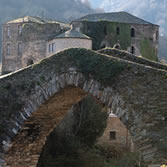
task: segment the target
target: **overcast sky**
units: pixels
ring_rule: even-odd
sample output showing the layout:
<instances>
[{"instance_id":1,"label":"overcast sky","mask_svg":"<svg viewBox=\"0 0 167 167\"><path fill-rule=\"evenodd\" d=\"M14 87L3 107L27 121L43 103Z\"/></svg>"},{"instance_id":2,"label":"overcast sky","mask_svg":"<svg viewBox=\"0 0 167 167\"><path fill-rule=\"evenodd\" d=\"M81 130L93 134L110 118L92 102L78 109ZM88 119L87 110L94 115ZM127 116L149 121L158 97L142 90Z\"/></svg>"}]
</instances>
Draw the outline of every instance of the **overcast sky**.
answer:
<instances>
[{"instance_id":1,"label":"overcast sky","mask_svg":"<svg viewBox=\"0 0 167 167\"><path fill-rule=\"evenodd\" d=\"M93 8L100 8L104 9L104 11L108 12L125 11L129 12L148 21L150 21L161 26L161 33L165 33L163 32L167 31L167 0L81 0L87 2L89 2Z\"/></svg>"}]
</instances>

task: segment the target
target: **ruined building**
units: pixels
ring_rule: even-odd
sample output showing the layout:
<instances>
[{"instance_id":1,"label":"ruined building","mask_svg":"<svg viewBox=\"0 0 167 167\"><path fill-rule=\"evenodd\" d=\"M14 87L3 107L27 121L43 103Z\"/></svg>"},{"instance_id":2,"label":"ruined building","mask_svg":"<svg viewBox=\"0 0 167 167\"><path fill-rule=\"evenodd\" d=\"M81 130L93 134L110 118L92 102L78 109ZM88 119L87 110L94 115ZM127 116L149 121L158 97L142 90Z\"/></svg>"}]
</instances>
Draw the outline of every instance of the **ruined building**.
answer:
<instances>
[{"instance_id":1,"label":"ruined building","mask_svg":"<svg viewBox=\"0 0 167 167\"><path fill-rule=\"evenodd\" d=\"M118 12L114 13L107 13L93 14L85 16L79 19L75 20L71 23L72 27L71 30L69 24L54 21L46 20L37 17L33 17L27 16L16 20L10 21L3 25L2 53L2 74L8 73L19 69L25 67L38 61L46 57L56 53L67 48L80 48L80 47L89 49L98 50L102 48L109 47L113 47L119 49L125 50L137 56L141 56L149 59L157 61L158 49L159 26L148 22L134 16L128 13L124 12Z\"/></svg>"},{"instance_id":2,"label":"ruined building","mask_svg":"<svg viewBox=\"0 0 167 167\"><path fill-rule=\"evenodd\" d=\"M125 50L132 53L133 54L147 58L153 60L157 61L158 50L159 28L159 26L148 22L141 19L130 14L126 12L117 12L113 13L105 13L91 14L83 17L72 22L73 26L78 30L87 35L93 39L93 50L98 50L102 48L109 47L113 47L119 49Z\"/></svg>"}]
</instances>

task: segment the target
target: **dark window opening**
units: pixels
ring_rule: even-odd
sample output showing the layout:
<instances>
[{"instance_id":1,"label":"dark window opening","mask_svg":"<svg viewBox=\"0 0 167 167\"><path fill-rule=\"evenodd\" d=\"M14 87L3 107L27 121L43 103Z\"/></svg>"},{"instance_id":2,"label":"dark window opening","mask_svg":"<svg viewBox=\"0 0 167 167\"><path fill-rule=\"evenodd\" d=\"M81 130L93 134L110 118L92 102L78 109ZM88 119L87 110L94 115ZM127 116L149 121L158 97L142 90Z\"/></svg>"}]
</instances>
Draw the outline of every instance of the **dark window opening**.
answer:
<instances>
[{"instance_id":1,"label":"dark window opening","mask_svg":"<svg viewBox=\"0 0 167 167\"><path fill-rule=\"evenodd\" d=\"M90 27L88 25L87 27L87 32L91 31L90 30Z\"/></svg>"},{"instance_id":2,"label":"dark window opening","mask_svg":"<svg viewBox=\"0 0 167 167\"><path fill-rule=\"evenodd\" d=\"M135 29L133 28L131 28L131 37L135 37Z\"/></svg>"},{"instance_id":3,"label":"dark window opening","mask_svg":"<svg viewBox=\"0 0 167 167\"><path fill-rule=\"evenodd\" d=\"M135 49L133 45L131 48L131 49L130 53L135 54Z\"/></svg>"},{"instance_id":4,"label":"dark window opening","mask_svg":"<svg viewBox=\"0 0 167 167\"><path fill-rule=\"evenodd\" d=\"M33 60L32 59L28 59L27 64L27 66L34 64Z\"/></svg>"},{"instance_id":5,"label":"dark window opening","mask_svg":"<svg viewBox=\"0 0 167 167\"><path fill-rule=\"evenodd\" d=\"M109 136L110 134L109 138L110 136L110 140L116 140L116 132L114 131L110 131L110 132Z\"/></svg>"},{"instance_id":6,"label":"dark window opening","mask_svg":"<svg viewBox=\"0 0 167 167\"><path fill-rule=\"evenodd\" d=\"M117 26L116 31L117 35L121 34L120 33L120 28L118 27Z\"/></svg>"},{"instance_id":7,"label":"dark window opening","mask_svg":"<svg viewBox=\"0 0 167 167\"><path fill-rule=\"evenodd\" d=\"M101 49L105 48L106 46L104 43L101 47Z\"/></svg>"},{"instance_id":8,"label":"dark window opening","mask_svg":"<svg viewBox=\"0 0 167 167\"><path fill-rule=\"evenodd\" d=\"M119 45L115 45L114 48L119 49L120 49L120 46Z\"/></svg>"},{"instance_id":9,"label":"dark window opening","mask_svg":"<svg viewBox=\"0 0 167 167\"><path fill-rule=\"evenodd\" d=\"M107 35L107 29L105 25L104 30L104 34Z\"/></svg>"},{"instance_id":10,"label":"dark window opening","mask_svg":"<svg viewBox=\"0 0 167 167\"><path fill-rule=\"evenodd\" d=\"M158 40L159 36L159 32L157 30L156 32L156 40Z\"/></svg>"}]
</instances>

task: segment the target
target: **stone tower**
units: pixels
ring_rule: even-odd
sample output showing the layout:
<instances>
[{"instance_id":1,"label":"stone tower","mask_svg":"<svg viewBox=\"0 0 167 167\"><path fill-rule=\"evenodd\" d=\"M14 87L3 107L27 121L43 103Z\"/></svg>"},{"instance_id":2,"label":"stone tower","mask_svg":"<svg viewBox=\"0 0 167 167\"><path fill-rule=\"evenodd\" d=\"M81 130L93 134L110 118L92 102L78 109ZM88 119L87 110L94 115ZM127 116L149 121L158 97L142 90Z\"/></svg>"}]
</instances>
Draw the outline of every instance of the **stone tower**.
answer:
<instances>
[{"instance_id":1,"label":"stone tower","mask_svg":"<svg viewBox=\"0 0 167 167\"><path fill-rule=\"evenodd\" d=\"M47 42L50 37L53 36L58 35L64 32L70 28L71 27L67 24L62 23L54 21L46 20L40 19L42 18L34 17L27 16L22 18L21 18L7 22L3 26L2 35L3 33L2 46L2 74L5 74L19 69L25 67L38 61L46 57Z\"/></svg>"}]
</instances>

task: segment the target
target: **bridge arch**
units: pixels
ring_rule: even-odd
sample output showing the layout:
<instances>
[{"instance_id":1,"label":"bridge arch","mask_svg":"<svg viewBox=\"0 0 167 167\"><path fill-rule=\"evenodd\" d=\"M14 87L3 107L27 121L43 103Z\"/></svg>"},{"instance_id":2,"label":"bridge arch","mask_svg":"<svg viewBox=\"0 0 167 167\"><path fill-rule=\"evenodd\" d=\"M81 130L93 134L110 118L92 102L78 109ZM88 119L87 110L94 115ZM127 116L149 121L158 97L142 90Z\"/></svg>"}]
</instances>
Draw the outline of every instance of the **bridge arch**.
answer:
<instances>
[{"instance_id":1,"label":"bridge arch","mask_svg":"<svg viewBox=\"0 0 167 167\"><path fill-rule=\"evenodd\" d=\"M160 70L109 56L92 51L83 49L70 49L50 57L36 64L12 74L5 76L0 79L0 104L1 124L0 146L1 154L1 164L3 164L4 156L9 148L11 147L11 141L26 120L34 113L38 110L41 105L62 90L69 86L73 89L78 90L79 94L78 94L81 98L85 96L85 92L89 93L111 108L116 115L121 119L133 137L135 143L143 154L145 161L149 164L157 164L166 163L167 152L166 143L167 136L163 133L166 131L167 105L165 98L167 94L167 85L163 85L167 80L167 72L164 70ZM35 160L37 163L39 152ZM157 96L157 95L160 91L162 93ZM29 154L27 154L27 162Z\"/></svg>"}]
</instances>

